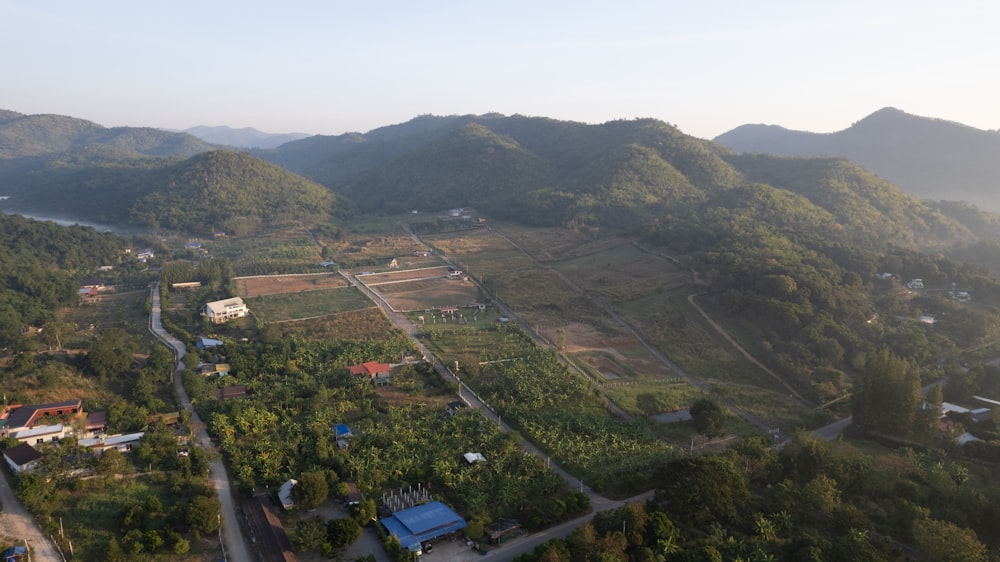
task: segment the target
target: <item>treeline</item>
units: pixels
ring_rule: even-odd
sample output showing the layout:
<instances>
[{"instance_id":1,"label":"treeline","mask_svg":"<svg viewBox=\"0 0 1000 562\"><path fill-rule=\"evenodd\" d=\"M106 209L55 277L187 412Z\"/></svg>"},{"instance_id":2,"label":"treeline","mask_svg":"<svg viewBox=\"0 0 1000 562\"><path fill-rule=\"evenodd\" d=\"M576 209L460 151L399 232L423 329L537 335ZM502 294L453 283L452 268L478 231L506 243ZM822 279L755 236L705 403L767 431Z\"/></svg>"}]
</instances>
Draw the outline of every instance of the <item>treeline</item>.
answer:
<instances>
[{"instance_id":1,"label":"treeline","mask_svg":"<svg viewBox=\"0 0 1000 562\"><path fill-rule=\"evenodd\" d=\"M681 458L664 464L655 476L656 493L652 500L597 514L591 523L578 527L569 537L548 542L517 561L626 561L809 560L838 562L879 561L914 558L947 561L986 561L987 549L983 541L994 542L1000 537L1000 529L996 525L998 493L988 473L975 473L938 451L919 453L908 448L874 457L847 443L831 443L801 435L779 453L761 438L746 439L722 455Z\"/></svg>"}]
</instances>

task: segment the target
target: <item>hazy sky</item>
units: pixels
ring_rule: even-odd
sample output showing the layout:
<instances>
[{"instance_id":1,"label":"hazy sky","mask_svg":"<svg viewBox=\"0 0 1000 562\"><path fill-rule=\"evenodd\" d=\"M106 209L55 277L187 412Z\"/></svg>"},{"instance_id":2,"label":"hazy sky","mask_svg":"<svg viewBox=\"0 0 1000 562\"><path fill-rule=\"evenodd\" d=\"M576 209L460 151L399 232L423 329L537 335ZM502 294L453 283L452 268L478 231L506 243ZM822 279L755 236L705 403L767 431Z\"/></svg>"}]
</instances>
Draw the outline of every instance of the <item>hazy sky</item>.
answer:
<instances>
[{"instance_id":1,"label":"hazy sky","mask_svg":"<svg viewBox=\"0 0 1000 562\"><path fill-rule=\"evenodd\" d=\"M674 124L690 134L708 139L743 123L769 123L811 131L838 131L881 107L892 106L913 114L947 119L986 129L1000 129L1000 40L995 39L1000 3L989 1L838 1L661 0L634 2L494 1L221 1L0 0L1 108L30 114L53 113L93 120L99 124L183 128L199 125L251 126L268 132L342 133L402 122L421 114L441 115L497 112L597 123L619 118L654 117Z\"/></svg>"}]
</instances>

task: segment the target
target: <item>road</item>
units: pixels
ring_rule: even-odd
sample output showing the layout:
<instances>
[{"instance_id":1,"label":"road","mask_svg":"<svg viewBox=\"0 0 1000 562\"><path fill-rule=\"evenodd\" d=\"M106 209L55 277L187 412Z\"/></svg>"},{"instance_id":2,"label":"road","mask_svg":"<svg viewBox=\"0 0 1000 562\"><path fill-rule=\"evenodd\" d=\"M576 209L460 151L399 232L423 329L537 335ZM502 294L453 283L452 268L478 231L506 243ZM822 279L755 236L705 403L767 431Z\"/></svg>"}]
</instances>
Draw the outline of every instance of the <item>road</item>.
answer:
<instances>
[{"instance_id":1,"label":"road","mask_svg":"<svg viewBox=\"0 0 1000 562\"><path fill-rule=\"evenodd\" d=\"M194 409L184 387L182 374L185 366L182 360L186 352L185 345L162 328L159 289L158 284L152 288L152 305L149 328L154 335L174 351L177 364L173 378L177 397L183 408L189 412L196 434L196 443L204 449L210 461L210 480L215 489L222 508L222 526L221 533L225 559L241 562L255 560L257 556L252 557L241 528L229 477L221 456L209 438L206 427Z\"/></svg>"},{"instance_id":2,"label":"road","mask_svg":"<svg viewBox=\"0 0 1000 562\"><path fill-rule=\"evenodd\" d=\"M27 544L33 561L40 562L60 562L64 560L50 540L44 535L31 516L16 497L10 485L9 476L3 466L0 470L0 503L2 503L2 512L0 512L0 537L8 537L17 541L19 545Z\"/></svg>"}]
</instances>

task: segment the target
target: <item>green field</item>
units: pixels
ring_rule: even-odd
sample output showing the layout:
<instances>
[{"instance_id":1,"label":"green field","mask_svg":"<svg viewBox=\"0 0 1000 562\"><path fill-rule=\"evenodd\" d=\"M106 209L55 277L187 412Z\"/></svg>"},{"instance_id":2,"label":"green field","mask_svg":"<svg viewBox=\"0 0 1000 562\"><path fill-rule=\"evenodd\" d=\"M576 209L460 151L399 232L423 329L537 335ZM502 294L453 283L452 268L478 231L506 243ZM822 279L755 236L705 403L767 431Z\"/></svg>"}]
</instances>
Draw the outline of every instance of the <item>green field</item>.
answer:
<instances>
[{"instance_id":1,"label":"green field","mask_svg":"<svg viewBox=\"0 0 1000 562\"><path fill-rule=\"evenodd\" d=\"M254 315L268 322L277 322L302 319L358 310L373 306L370 300L355 287L343 287L339 288L269 295L247 298L247 305Z\"/></svg>"}]
</instances>

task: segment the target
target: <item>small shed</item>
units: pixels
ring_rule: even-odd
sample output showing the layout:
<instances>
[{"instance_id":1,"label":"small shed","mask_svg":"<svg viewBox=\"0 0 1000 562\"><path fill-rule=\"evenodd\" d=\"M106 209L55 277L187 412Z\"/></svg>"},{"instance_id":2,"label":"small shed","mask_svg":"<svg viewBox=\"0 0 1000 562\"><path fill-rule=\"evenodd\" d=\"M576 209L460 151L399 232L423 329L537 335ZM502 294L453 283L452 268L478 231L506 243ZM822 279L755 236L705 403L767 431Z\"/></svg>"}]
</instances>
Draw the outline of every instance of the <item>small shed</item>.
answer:
<instances>
[{"instance_id":1,"label":"small shed","mask_svg":"<svg viewBox=\"0 0 1000 562\"><path fill-rule=\"evenodd\" d=\"M486 458L480 453L476 452L468 452L463 455L468 464L474 464L480 462L485 462Z\"/></svg>"},{"instance_id":2,"label":"small shed","mask_svg":"<svg viewBox=\"0 0 1000 562\"><path fill-rule=\"evenodd\" d=\"M294 479L290 479L281 485L278 492L278 498L284 510L291 510L295 505L292 493L293 487L298 484L298 481Z\"/></svg>"}]
</instances>

